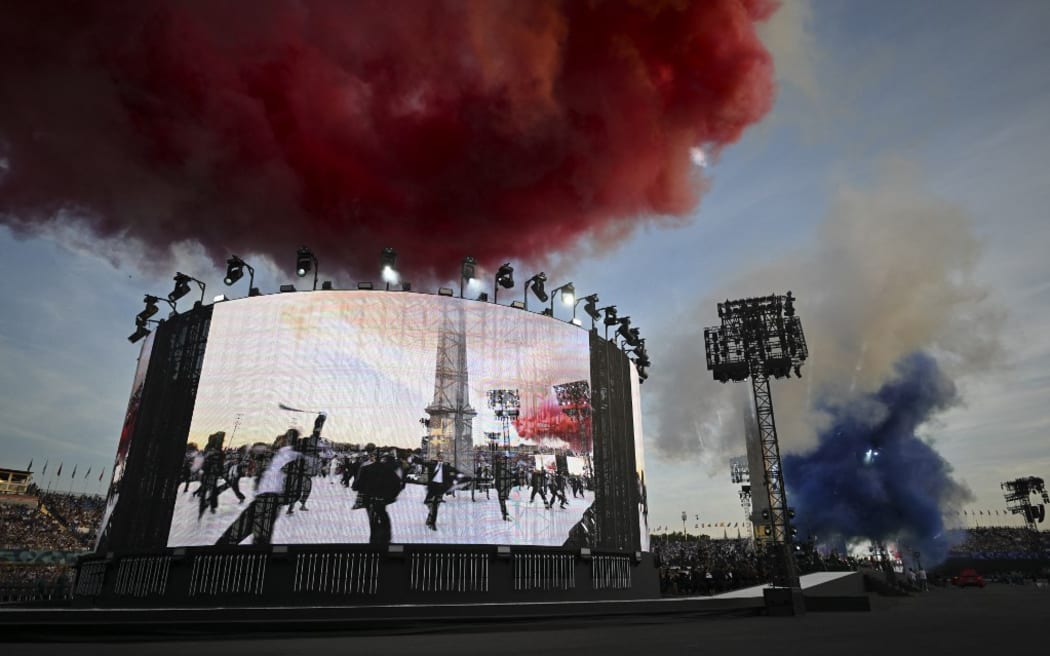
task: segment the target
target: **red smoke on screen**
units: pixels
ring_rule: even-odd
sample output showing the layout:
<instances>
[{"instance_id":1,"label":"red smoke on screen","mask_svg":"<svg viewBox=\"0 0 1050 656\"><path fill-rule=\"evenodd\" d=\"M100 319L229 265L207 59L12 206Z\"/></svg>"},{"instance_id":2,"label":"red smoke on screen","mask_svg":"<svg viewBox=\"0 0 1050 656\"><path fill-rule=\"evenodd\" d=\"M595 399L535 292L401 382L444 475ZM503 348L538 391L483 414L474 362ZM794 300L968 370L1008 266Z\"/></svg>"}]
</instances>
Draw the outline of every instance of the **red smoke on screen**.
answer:
<instances>
[{"instance_id":1,"label":"red smoke on screen","mask_svg":"<svg viewBox=\"0 0 1050 656\"><path fill-rule=\"evenodd\" d=\"M545 438L553 438L568 443L568 447L577 453L583 453L589 451L589 442L587 438L591 433L591 421L589 416L584 418L582 427L576 419L567 415L557 403L547 402L530 415L523 415L513 421L514 427L520 437L541 444Z\"/></svg>"},{"instance_id":2,"label":"red smoke on screen","mask_svg":"<svg viewBox=\"0 0 1050 656\"><path fill-rule=\"evenodd\" d=\"M696 207L704 183L688 156L692 146L714 155L770 110L773 91L771 59L753 30L777 8L771 0L638 1L314 2L171 2L109 0L95 3L13 3L0 23L0 221L23 233L35 233L53 224L81 220L99 237L136 237L157 255L179 241L197 241L220 263L232 252L269 254L283 263L300 244L309 244L328 266L372 272L383 246L394 246L405 269L420 274L456 271L464 254L491 266L505 259L536 262L589 239L599 246L615 244L652 217L683 217Z\"/></svg>"}]
</instances>

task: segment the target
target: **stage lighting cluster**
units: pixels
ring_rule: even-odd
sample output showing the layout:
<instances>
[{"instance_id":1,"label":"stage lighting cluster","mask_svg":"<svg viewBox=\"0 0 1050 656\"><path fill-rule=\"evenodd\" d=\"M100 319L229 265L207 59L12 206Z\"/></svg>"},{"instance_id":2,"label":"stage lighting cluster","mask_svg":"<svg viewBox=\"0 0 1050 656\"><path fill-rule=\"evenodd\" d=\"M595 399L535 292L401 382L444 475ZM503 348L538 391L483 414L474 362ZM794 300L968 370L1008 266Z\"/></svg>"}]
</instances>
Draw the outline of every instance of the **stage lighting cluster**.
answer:
<instances>
[{"instance_id":1,"label":"stage lighting cluster","mask_svg":"<svg viewBox=\"0 0 1050 656\"><path fill-rule=\"evenodd\" d=\"M158 313L158 302L165 302L171 307L173 315L176 311L176 302L191 291L190 281L199 284L201 292L201 300L195 305L199 306L203 302L206 284L193 277L177 271L173 279L174 283L173 289L165 298L148 294L144 296L145 307L135 318L136 331L128 337L129 342L136 343L150 334L151 330L147 327L153 316Z\"/></svg>"},{"instance_id":2,"label":"stage lighting cluster","mask_svg":"<svg viewBox=\"0 0 1050 656\"><path fill-rule=\"evenodd\" d=\"M605 325L607 339L610 327L617 326L613 340L623 339L621 348L631 353L642 383L648 378L647 369L650 363L638 329L630 326L630 317L618 317L616 306L598 307L599 299L598 294L578 296L573 282L568 282L548 291L546 287L549 278L545 272L540 272L525 280L522 300L509 303L512 308L528 310L529 295L550 306L541 310L544 316L555 317L555 301L559 295L563 306L572 308L571 323L580 327L581 321L576 317L579 304L584 302L584 311L592 320L591 330L599 320ZM384 247L379 256L380 275L389 291L392 285L399 285L402 291L411 291L411 284L403 280L398 265L398 253L391 247ZM254 268L237 255L231 255L227 260L227 267L223 282L228 287L240 282L246 270L249 275L249 296L257 296L261 293L254 285ZM309 246L303 245L296 250L295 272L298 277L305 277L313 273L313 290L317 289L319 270L317 257ZM178 271L174 278L174 287L166 299L175 311L176 302L190 292L192 281L201 287L201 304L204 298L205 283L191 276ZM491 302L497 303L499 291L515 287L514 268L508 261L497 268L494 278ZM479 266L476 257L467 256L462 259L460 274L460 297L463 298L467 286L479 280ZM147 307L136 319L136 332L128 338L133 343L151 333L145 324L156 311L157 296L147 296ZM489 302L489 292L473 289L470 295L480 302ZM356 288L360 290L374 290L372 281L357 282ZM449 287L440 287L437 293L443 296L454 296L454 290ZM281 284L280 293L296 292L296 287L291 284ZM334 290L332 281L323 281L322 290ZM226 295L215 296L215 303L227 300ZM789 305L785 310L793 314L793 308Z\"/></svg>"}]
</instances>

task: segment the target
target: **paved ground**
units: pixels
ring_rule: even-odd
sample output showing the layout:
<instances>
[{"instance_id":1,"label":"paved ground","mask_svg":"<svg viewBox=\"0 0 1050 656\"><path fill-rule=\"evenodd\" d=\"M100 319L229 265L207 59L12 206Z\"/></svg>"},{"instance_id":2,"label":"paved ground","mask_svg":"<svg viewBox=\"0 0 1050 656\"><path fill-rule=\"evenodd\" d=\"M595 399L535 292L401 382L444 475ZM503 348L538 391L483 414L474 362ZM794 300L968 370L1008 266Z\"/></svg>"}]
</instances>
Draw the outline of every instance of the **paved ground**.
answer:
<instances>
[{"instance_id":1,"label":"paved ground","mask_svg":"<svg viewBox=\"0 0 1050 656\"><path fill-rule=\"evenodd\" d=\"M626 654L644 656L694 654L713 649L726 654L763 655L767 653L804 656L877 654L881 656L997 653L995 649L1028 647L1028 653L1046 653L1046 633L1050 612L1050 589L1027 586L991 585L983 589L935 589L925 594L904 598L873 597L871 613L816 613L794 618L742 617L709 617L619 618L607 621L561 621L452 624L441 627L407 626L397 631L281 635L237 634L234 626L226 639L143 641L36 643L3 645L3 652L20 656L90 654L149 656L181 655L206 656L309 654L313 655L341 653L366 655L411 654L430 656L477 654L544 656L555 653L588 656L592 654Z\"/></svg>"}]
</instances>

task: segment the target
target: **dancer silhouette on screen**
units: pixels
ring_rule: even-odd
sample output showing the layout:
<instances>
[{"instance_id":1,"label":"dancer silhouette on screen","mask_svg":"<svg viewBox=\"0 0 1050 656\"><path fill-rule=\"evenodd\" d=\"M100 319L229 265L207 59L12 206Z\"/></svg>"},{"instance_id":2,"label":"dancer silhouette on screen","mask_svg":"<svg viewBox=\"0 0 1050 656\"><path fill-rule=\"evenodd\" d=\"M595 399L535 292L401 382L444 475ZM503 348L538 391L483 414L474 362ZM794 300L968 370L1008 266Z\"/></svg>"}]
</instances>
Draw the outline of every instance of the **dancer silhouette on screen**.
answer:
<instances>
[{"instance_id":1,"label":"dancer silhouette on screen","mask_svg":"<svg viewBox=\"0 0 1050 656\"><path fill-rule=\"evenodd\" d=\"M503 520L508 521L512 521L507 509L507 504L514 482L514 478L507 461L507 457L496 457L495 468L495 482L496 489Z\"/></svg>"},{"instance_id":2,"label":"dancer silhouette on screen","mask_svg":"<svg viewBox=\"0 0 1050 656\"><path fill-rule=\"evenodd\" d=\"M256 484L255 497L217 541L217 545L238 544L251 534L255 545L270 544L277 516L289 497L289 483L294 482L295 476L288 472L298 470L298 463L302 458L302 454L297 451L299 432L295 429L289 429L285 434L277 437L273 444L273 455L268 464L260 470L260 474ZM291 494L300 494L300 490L296 487Z\"/></svg>"},{"instance_id":3,"label":"dancer silhouette on screen","mask_svg":"<svg viewBox=\"0 0 1050 656\"><path fill-rule=\"evenodd\" d=\"M188 492L190 483L192 481L194 472L194 465L198 452L197 444L193 442L189 442L186 447L183 463L180 475L180 483L184 483L183 493Z\"/></svg>"},{"instance_id":4,"label":"dancer silhouette on screen","mask_svg":"<svg viewBox=\"0 0 1050 656\"><path fill-rule=\"evenodd\" d=\"M244 475L247 456L247 446L243 445L229 457L224 460L224 475L225 482L217 490L217 495L221 495L221 493L228 489L232 490L237 498L239 503L243 502L246 498L239 488L239 480Z\"/></svg>"},{"instance_id":5,"label":"dancer silhouette on screen","mask_svg":"<svg viewBox=\"0 0 1050 656\"><path fill-rule=\"evenodd\" d=\"M545 508L549 508L550 504L547 502L546 491L546 473L541 469L533 469L531 476L531 493L529 503L533 502L538 493L541 497Z\"/></svg>"},{"instance_id":6,"label":"dancer silhouette on screen","mask_svg":"<svg viewBox=\"0 0 1050 656\"><path fill-rule=\"evenodd\" d=\"M308 511L306 504L313 488L313 477L321 474L320 442L321 432L327 417L327 413L323 411L316 417L311 435L300 440L299 450L304 456L297 462L294 474L296 480L293 484L292 492L297 492L289 496L287 514L292 514L296 502L300 503L300 510Z\"/></svg>"},{"instance_id":7,"label":"dancer silhouette on screen","mask_svg":"<svg viewBox=\"0 0 1050 656\"><path fill-rule=\"evenodd\" d=\"M358 502L364 506L368 515L370 530L370 544L384 545L391 543L392 529L390 518L385 506L396 500L404 486L403 475L399 461L388 454L377 456L376 445L370 442L366 447L366 460L359 466L352 489L358 492Z\"/></svg>"},{"instance_id":8,"label":"dancer silhouette on screen","mask_svg":"<svg viewBox=\"0 0 1050 656\"><path fill-rule=\"evenodd\" d=\"M435 460L427 464L427 491L424 502L429 508L426 525L430 529L436 531L437 527L438 510L446 493L453 488L460 473L456 469L444 461L443 455L439 450Z\"/></svg>"},{"instance_id":9,"label":"dancer silhouette on screen","mask_svg":"<svg viewBox=\"0 0 1050 656\"><path fill-rule=\"evenodd\" d=\"M195 493L199 498L199 505L198 520L202 517L207 508L214 514L218 505L219 487L218 479L224 475L223 448L223 442L225 438L225 432L219 431L209 435L203 458L203 462L200 469L200 485Z\"/></svg>"},{"instance_id":10,"label":"dancer silhouette on screen","mask_svg":"<svg viewBox=\"0 0 1050 656\"><path fill-rule=\"evenodd\" d=\"M565 494L566 481L564 475L559 471L555 471L549 476L551 496L550 507L553 508L554 503L560 500L560 508L564 509L567 505L567 500Z\"/></svg>"},{"instance_id":11,"label":"dancer silhouette on screen","mask_svg":"<svg viewBox=\"0 0 1050 656\"><path fill-rule=\"evenodd\" d=\"M347 454L340 459L338 471L341 475L341 485L344 487L351 487L350 481L355 478L359 467L360 463L353 459Z\"/></svg>"}]
</instances>

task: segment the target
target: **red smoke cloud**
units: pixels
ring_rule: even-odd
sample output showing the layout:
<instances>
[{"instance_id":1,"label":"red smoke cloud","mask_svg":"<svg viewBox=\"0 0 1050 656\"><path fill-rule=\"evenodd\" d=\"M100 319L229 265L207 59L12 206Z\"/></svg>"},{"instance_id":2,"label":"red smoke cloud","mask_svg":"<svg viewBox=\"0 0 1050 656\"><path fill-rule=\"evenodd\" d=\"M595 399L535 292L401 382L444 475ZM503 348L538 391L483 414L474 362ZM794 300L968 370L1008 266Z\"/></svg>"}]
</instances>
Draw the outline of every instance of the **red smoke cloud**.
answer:
<instances>
[{"instance_id":1,"label":"red smoke cloud","mask_svg":"<svg viewBox=\"0 0 1050 656\"><path fill-rule=\"evenodd\" d=\"M301 244L310 244L328 266L373 271L382 246L395 246L407 271L452 271L468 253L489 266L504 258L535 261L590 237L607 244L627 236L644 216L683 216L697 205L701 182L689 159L690 146L716 152L769 111L773 91L771 59L755 35L754 25L775 11L773 0L503 1L159 2L140 0L76 3L10 3L0 24L0 221L26 233L79 216L97 235L137 237L159 253L178 240L198 241L219 261L231 252L272 254L281 263Z\"/></svg>"},{"instance_id":2,"label":"red smoke cloud","mask_svg":"<svg viewBox=\"0 0 1050 656\"><path fill-rule=\"evenodd\" d=\"M555 438L566 442L574 452L581 453L589 451L591 446L589 438L592 429L590 415L584 418L582 425L575 418L568 416L556 402L547 402L541 406L531 415L524 415L514 420L514 427L520 437L539 442L546 438Z\"/></svg>"}]
</instances>

